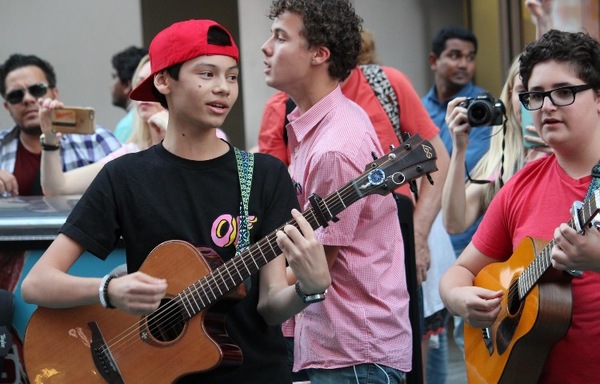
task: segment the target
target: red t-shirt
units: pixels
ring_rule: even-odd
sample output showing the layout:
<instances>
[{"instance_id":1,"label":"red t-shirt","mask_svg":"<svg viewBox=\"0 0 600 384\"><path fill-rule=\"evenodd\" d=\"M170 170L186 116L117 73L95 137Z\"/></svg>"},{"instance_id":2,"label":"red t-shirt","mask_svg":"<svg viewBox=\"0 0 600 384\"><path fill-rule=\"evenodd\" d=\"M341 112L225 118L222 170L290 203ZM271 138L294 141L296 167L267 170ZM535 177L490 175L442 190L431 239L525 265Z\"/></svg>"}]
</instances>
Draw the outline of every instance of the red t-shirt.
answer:
<instances>
[{"instance_id":1,"label":"red t-shirt","mask_svg":"<svg viewBox=\"0 0 600 384\"><path fill-rule=\"evenodd\" d=\"M19 191L19 195L23 196L30 195L41 195L40 178L41 152L38 154L32 153L26 149L19 140L14 171L14 175L17 180Z\"/></svg>"},{"instance_id":2,"label":"red t-shirt","mask_svg":"<svg viewBox=\"0 0 600 384\"><path fill-rule=\"evenodd\" d=\"M573 179L565 173L556 160L555 155L529 163L509 181L494 198L472 240L476 248L487 256L500 260L507 260L525 236L548 240L552 239L555 228L571 219L570 208L573 202L584 200L591 179L591 175L580 179ZM546 362L540 383L587 383L596 382L600 376L600 349L595 345L600 336L600 274L586 270L581 278L573 278L572 285L573 309L571 324L566 336L553 347Z\"/></svg>"}]
</instances>

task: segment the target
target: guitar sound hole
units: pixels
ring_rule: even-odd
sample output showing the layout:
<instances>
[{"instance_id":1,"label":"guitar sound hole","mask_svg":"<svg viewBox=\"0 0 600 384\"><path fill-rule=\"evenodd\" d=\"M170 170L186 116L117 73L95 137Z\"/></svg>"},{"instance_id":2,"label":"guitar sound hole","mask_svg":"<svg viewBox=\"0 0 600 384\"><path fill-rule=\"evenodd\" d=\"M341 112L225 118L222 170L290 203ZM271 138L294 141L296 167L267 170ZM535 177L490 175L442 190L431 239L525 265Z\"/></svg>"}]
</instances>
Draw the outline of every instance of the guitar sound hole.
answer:
<instances>
[{"instance_id":1,"label":"guitar sound hole","mask_svg":"<svg viewBox=\"0 0 600 384\"><path fill-rule=\"evenodd\" d=\"M507 310L509 314L513 316L519 312L521 307L522 302L521 301L518 294L518 288L517 281L515 278L511 284L508 291L507 306Z\"/></svg>"},{"instance_id":2,"label":"guitar sound hole","mask_svg":"<svg viewBox=\"0 0 600 384\"><path fill-rule=\"evenodd\" d=\"M186 323L186 321L183 315L183 309L177 302L171 299L163 299L159 308L147 317L147 328L154 339L163 342L167 342L175 340L183 333Z\"/></svg>"}]
</instances>

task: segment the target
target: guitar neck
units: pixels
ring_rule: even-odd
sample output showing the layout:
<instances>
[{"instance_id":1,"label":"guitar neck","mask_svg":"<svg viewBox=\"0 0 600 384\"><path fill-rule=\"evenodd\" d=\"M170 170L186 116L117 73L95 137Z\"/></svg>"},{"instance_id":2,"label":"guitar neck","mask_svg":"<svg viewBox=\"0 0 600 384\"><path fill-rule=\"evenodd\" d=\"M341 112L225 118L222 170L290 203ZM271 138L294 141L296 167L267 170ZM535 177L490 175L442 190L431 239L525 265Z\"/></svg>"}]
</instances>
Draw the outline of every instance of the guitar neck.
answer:
<instances>
[{"instance_id":1,"label":"guitar neck","mask_svg":"<svg viewBox=\"0 0 600 384\"><path fill-rule=\"evenodd\" d=\"M297 222L293 219L254 244L240 254L216 268L213 272L191 285L178 295L179 301L183 305L185 312L190 318L221 298L231 290L236 287L281 253L276 241L276 232L286 225L292 225L298 228ZM321 220L324 214L317 212L326 212L328 220L335 220L335 216L362 197L358 189L354 187L354 182L350 182L325 198L316 202L318 209L310 208L304 211L303 215L314 230L322 226Z\"/></svg>"},{"instance_id":2,"label":"guitar neck","mask_svg":"<svg viewBox=\"0 0 600 384\"><path fill-rule=\"evenodd\" d=\"M313 194L309 199L311 207L302 213L313 229L327 226L330 221L338 221L336 215L360 199L371 194L385 195L402 185L437 170L435 163L436 156L435 151L429 142L421 139L419 135L414 135L389 153L367 165L366 170L360 175L323 199ZM281 253L276 241L276 233L286 225L299 226L295 220L291 220L228 261L216 268L212 272L180 292L174 300L178 301L183 308L182 314L190 318L218 300L240 284Z\"/></svg>"},{"instance_id":3,"label":"guitar neck","mask_svg":"<svg viewBox=\"0 0 600 384\"><path fill-rule=\"evenodd\" d=\"M553 238L525 269L518 279L518 290L520 299L524 298L537 283L544 273L552 266L551 259L551 251L556 242ZM582 230L590 224L599 211L596 201L600 200L600 191L595 191L577 210L576 208L573 216L568 223L570 227L578 230Z\"/></svg>"}]
</instances>

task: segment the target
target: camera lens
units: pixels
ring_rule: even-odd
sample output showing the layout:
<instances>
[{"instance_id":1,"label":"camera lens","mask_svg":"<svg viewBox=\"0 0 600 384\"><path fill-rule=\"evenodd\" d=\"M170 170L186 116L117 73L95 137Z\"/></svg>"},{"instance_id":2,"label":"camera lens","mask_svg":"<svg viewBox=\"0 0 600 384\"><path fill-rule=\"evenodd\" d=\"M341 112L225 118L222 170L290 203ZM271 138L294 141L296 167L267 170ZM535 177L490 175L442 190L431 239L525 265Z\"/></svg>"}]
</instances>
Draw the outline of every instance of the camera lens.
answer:
<instances>
[{"instance_id":1,"label":"camera lens","mask_svg":"<svg viewBox=\"0 0 600 384\"><path fill-rule=\"evenodd\" d=\"M469 117L471 121L471 125L480 125L490 120L489 117L492 111L487 103L483 103L474 103L471 107Z\"/></svg>"},{"instance_id":2,"label":"camera lens","mask_svg":"<svg viewBox=\"0 0 600 384\"><path fill-rule=\"evenodd\" d=\"M490 125L490 123L493 119L494 113L493 105L489 102L484 100L477 100L472 102L467 111L467 115L471 126L477 126Z\"/></svg>"}]
</instances>

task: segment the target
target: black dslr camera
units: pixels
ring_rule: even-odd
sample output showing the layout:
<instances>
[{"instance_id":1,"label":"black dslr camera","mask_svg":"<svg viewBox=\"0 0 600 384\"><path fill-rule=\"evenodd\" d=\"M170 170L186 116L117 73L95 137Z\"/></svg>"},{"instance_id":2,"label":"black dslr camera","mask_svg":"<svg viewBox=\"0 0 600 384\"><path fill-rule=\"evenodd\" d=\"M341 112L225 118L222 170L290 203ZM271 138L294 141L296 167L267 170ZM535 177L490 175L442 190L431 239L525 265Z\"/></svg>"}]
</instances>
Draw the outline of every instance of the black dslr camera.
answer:
<instances>
[{"instance_id":1,"label":"black dslr camera","mask_svg":"<svg viewBox=\"0 0 600 384\"><path fill-rule=\"evenodd\" d=\"M505 114L505 107L503 103L500 99L495 99L488 92L484 92L473 98L468 98L459 104L459 106L467 108L467 115L469 123L472 127L502 125L503 121L503 117Z\"/></svg>"}]
</instances>

